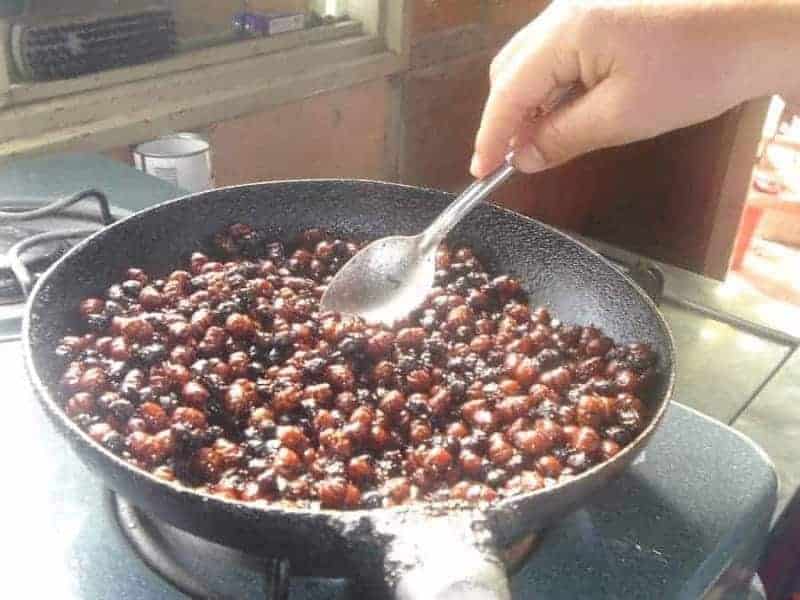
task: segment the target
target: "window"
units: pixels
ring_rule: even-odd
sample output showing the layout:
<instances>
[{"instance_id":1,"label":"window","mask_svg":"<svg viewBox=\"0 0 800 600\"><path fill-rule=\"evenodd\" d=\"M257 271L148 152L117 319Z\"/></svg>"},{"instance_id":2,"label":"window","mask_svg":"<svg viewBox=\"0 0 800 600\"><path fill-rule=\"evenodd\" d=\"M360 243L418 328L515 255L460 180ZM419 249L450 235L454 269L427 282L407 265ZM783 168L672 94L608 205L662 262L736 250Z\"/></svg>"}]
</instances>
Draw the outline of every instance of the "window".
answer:
<instances>
[{"instance_id":1,"label":"window","mask_svg":"<svg viewBox=\"0 0 800 600\"><path fill-rule=\"evenodd\" d=\"M240 41L248 37L267 34L271 23L277 24L277 29L282 32L305 28L310 29L349 20L344 2L336 0L252 0L245 2L238 0L172 0L179 49L184 50L194 48ZM272 22L268 15L283 15Z\"/></svg>"},{"instance_id":2,"label":"window","mask_svg":"<svg viewBox=\"0 0 800 600\"><path fill-rule=\"evenodd\" d=\"M404 2L396 0L70 0L0 0L0 158L60 147L79 148L82 139L96 147L132 143L158 132L195 127L317 91L399 69L404 60L403 43Z\"/></svg>"}]
</instances>

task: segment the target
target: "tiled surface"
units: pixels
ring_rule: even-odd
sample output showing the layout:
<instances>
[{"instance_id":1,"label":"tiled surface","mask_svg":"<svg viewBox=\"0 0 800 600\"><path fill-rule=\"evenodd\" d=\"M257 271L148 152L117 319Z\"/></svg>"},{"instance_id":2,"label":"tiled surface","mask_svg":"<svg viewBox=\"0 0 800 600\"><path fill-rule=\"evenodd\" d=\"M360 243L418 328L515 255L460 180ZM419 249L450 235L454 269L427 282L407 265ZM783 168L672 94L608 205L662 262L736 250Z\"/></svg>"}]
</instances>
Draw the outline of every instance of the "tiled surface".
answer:
<instances>
[{"instance_id":1,"label":"tiled surface","mask_svg":"<svg viewBox=\"0 0 800 600\"><path fill-rule=\"evenodd\" d=\"M727 423L748 403L758 389L770 376L777 365L791 351L788 346L752 335L728 325L676 306L664 304L661 308L672 328L676 343L678 360L676 398L701 412Z\"/></svg>"},{"instance_id":2,"label":"tiled surface","mask_svg":"<svg viewBox=\"0 0 800 600\"><path fill-rule=\"evenodd\" d=\"M778 513L780 513L800 487L800 469L797 465L800 461L800 350L796 350L791 356L779 373L771 380L736 421L734 425L736 429L755 440L764 448L776 465L781 485L778 504Z\"/></svg>"}]
</instances>

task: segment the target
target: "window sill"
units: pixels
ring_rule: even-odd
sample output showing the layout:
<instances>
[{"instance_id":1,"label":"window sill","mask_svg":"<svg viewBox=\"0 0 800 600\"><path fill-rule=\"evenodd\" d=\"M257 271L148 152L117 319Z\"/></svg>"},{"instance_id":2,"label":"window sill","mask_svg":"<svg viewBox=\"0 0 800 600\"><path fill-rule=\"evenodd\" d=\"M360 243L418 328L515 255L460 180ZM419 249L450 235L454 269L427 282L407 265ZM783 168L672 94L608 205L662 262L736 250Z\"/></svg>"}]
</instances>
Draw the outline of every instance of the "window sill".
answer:
<instances>
[{"instance_id":1,"label":"window sill","mask_svg":"<svg viewBox=\"0 0 800 600\"><path fill-rule=\"evenodd\" d=\"M173 131L198 129L210 123L262 110L270 106L388 76L405 68L406 57L386 50L383 42L377 38L361 35L295 49L244 57L219 64L212 64L98 89L86 89L64 96L0 110L0 163L19 157L58 151L99 151L132 144Z\"/></svg>"},{"instance_id":2,"label":"window sill","mask_svg":"<svg viewBox=\"0 0 800 600\"><path fill-rule=\"evenodd\" d=\"M168 58L145 64L105 71L68 80L41 82L25 82L12 84L8 92L8 104L15 106L108 87L216 65L234 62L337 40L362 34L362 25L355 20L342 23L318 27L271 37L252 39L245 39L203 48L186 50Z\"/></svg>"}]
</instances>

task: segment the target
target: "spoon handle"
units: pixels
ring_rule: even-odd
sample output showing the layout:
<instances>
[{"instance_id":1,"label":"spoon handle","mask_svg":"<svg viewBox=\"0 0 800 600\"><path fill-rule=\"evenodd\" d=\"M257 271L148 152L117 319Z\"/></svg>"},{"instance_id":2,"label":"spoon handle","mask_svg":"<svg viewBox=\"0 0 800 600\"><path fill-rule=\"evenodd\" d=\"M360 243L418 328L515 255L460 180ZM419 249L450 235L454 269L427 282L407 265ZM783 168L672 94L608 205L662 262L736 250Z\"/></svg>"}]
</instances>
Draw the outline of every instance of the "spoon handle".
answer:
<instances>
[{"instance_id":1,"label":"spoon handle","mask_svg":"<svg viewBox=\"0 0 800 600\"><path fill-rule=\"evenodd\" d=\"M445 209L424 232L421 248L423 252L439 245L445 238L451 229L457 224L481 202L506 181L517 171L513 164L513 153L509 153L503 165L484 178L474 182Z\"/></svg>"},{"instance_id":2,"label":"spoon handle","mask_svg":"<svg viewBox=\"0 0 800 600\"><path fill-rule=\"evenodd\" d=\"M506 157L504 164L484 178L474 182L446 208L422 234L421 252L426 252L438 246L445 238L449 231L477 206L482 201L517 171L513 164L514 153L510 152ZM579 96L583 88L581 84L576 82L555 90L555 95L553 99L542 106L532 118L548 114L570 102Z\"/></svg>"}]
</instances>

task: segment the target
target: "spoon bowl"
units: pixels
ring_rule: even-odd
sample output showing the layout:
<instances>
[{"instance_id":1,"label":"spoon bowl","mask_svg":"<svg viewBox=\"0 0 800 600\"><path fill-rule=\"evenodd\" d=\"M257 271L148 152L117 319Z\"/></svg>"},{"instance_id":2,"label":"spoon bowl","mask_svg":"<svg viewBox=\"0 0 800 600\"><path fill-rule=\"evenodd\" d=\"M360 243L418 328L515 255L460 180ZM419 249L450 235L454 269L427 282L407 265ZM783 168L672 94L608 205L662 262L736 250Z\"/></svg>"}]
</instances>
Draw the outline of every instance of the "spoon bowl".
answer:
<instances>
[{"instance_id":1,"label":"spoon bowl","mask_svg":"<svg viewBox=\"0 0 800 600\"><path fill-rule=\"evenodd\" d=\"M360 316L369 322L379 322L391 324L405 317L424 300L426 293L433 287L435 270L435 252L425 252L422 246L422 236L391 236L371 242L346 263L329 284L322 301L323 310Z\"/></svg>"},{"instance_id":2,"label":"spoon bowl","mask_svg":"<svg viewBox=\"0 0 800 600\"><path fill-rule=\"evenodd\" d=\"M434 283L436 249L449 231L516 171L512 163L513 156L509 154L504 165L485 178L474 182L440 214L426 230L417 236L392 236L379 239L365 246L342 267L329 284L321 300L321 309L360 317L369 322L378 322L390 326L407 316L424 301Z\"/></svg>"}]
</instances>

